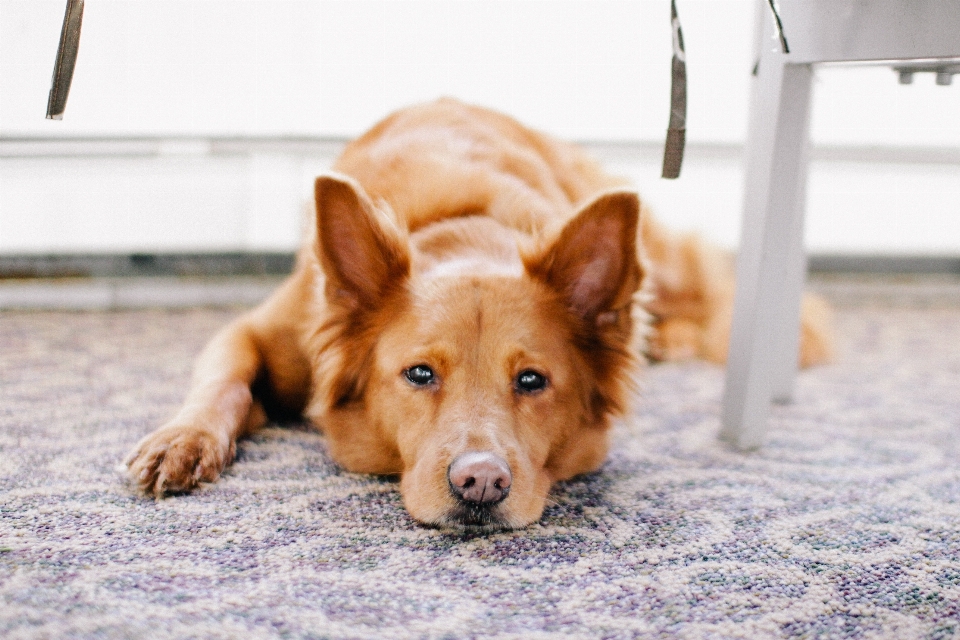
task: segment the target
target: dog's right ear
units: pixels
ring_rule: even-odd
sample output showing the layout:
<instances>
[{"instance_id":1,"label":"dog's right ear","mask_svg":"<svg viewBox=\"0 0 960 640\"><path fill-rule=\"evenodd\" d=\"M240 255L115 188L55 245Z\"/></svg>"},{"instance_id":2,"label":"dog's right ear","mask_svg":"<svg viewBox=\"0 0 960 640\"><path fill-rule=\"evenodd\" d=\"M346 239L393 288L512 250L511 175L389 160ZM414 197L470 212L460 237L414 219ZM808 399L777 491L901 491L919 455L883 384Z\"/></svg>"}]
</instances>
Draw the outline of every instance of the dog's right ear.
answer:
<instances>
[{"instance_id":1,"label":"dog's right ear","mask_svg":"<svg viewBox=\"0 0 960 640\"><path fill-rule=\"evenodd\" d=\"M315 194L318 256L326 278L326 294L328 301L353 307L374 308L391 288L403 282L409 273L410 259L408 247L397 227L375 207L360 185L349 177L335 174L326 174L315 180Z\"/></svg>"}]
</instances>

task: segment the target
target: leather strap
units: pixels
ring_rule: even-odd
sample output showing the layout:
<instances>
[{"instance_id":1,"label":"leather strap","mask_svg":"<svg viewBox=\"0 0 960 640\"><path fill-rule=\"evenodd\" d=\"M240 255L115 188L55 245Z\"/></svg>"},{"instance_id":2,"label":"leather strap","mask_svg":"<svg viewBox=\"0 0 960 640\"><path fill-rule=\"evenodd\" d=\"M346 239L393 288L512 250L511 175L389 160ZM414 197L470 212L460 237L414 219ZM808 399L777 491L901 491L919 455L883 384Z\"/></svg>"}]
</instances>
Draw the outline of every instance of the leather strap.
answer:
<instances>
[{"instance_id":1,"label":"leather strap","mask_svg":"<svg viewBox=\"0 0 960 640\"><path fill-rule=\"evenodd\" d=\"M785 35L782 22L779 13L776 0L767 0L773 14L782 51L784 54L788 54L790 51Z\"/></svg>"},{"instance_id":2,"label":"leather strap","mask_svg":"<svg viewBox=\"0 0 960 640\"><path fill-rule=\"evenodd\" d=\"M61 120L65 109L78 52L84 4L84 0L68 0L62 28L48 101L46 119Z\"/></svg>"},{"instance_id":3,"label":"leather strap","mask_svg":"<svg viewBox=\"0 0 960 640\"><path fill-rule=\"evenodd\" d=\"M672 74L670 116L663 158L662 177L668 179L676 179L679 175L683 158L685 143L685 128L687 97L687 87L685 57L685 52L681 27L678 17L675 0L671 0L671 17L673 36Z\"/></svg>"}]
</instances>

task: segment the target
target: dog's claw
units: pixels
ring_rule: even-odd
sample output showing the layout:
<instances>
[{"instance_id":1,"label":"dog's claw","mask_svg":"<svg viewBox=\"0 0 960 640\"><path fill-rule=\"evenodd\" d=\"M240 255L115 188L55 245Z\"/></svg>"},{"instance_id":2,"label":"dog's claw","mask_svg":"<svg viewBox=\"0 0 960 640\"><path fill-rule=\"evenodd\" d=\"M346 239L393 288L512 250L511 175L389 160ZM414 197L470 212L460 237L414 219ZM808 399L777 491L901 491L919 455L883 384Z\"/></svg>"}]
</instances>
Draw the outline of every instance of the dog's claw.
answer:
<instances>
[{"instance_id":1,"label":"dog's claw","mask_svg":"<svg viewBox=\"0 0 960 640\"><path fill-rule=\"evenodd\" d=\"M166 478L162 473L157 479L154 487L154 491L155 499L158 501L162 500L164 493L164 487L166 483Z\"/></svg>"}]
</instances>

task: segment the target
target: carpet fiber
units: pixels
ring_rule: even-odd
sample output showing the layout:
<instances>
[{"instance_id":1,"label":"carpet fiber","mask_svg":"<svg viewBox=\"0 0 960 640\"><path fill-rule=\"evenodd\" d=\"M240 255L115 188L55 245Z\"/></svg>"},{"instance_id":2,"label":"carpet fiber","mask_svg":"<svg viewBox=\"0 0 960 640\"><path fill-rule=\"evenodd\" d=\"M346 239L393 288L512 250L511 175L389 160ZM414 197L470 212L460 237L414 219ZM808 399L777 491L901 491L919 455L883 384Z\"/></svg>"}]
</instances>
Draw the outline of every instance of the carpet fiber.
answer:
<instances>
[{"instance_id":1,"label":"carpet fiber","mask_svg":"<svg viewBox=\"0 0 960 640\"><path fill-rule=\"evenodd\" d=\"M234 313L222 310L0 313L0 636L7 638L369 638L709 637L948 638L960 632L960 307L919 309L860 306L838 310L838 363L801 374L795 404L774 409L768 446L753 454L737 453L716 441L722 370L697 362L649 367L636 415L617 427L612 454L601 472L557 486L541 522L522 531L484 535L421 528L404 512L395 481L346 473L329 461L323 437L301 425L269 428L239 446L238 459L219 482L190 495L155 501L136 496L116 466L133 443L172 414L185 392L191 363L201 345Z\"/></svg>"}]
</instances>

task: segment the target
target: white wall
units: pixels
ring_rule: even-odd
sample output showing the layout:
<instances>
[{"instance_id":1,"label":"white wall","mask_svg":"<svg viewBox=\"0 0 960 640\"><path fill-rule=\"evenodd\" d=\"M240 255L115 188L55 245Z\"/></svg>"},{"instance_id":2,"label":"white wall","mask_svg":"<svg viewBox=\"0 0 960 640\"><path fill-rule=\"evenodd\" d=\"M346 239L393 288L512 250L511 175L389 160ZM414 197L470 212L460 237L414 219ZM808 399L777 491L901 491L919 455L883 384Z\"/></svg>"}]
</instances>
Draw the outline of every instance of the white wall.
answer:
<instances>
[{"instance_id":1,"label":"white wall","mask_svg":"<svg viewBox=\"0 0 960 640\"><path fill-rule=\"evenodd\" d=\"M666 125L670 51L669 2L642 0L326 0L320 1L218 0L89 0L86 9L80 55L65 121L53 127L41 120L64 7L63 0L1 0L0 5L0 80L5 88L0 97L3 130L6 135L111 135L115 134L212 135L264 134L354 136L396 107L446 94L496 107L563 136L581 139L659 139ZM692 91L705 99L692 101L691 118L703 139L736 140L742 135L750 40L742 37L724 45L724 35L708 26L715 21L749 24L752 8L748 1L690 1L684 19L689 31L705 33L704 50L715 49ZM720 92L712 69L730 65L724 76L737 79L733 90ZM725 109L710 108L713 93L723 93Z\"/></svg>"},{"instance_id":2,"label":"white wall","mask_svg":"<svg viewBox=\"0 0 960 640\"><path fill-rule=\"evenodd\" d=\"M504 110L535 126L572 139L625 142L628 153L605 154L615 170L632 176L663 218L675 226L698 229L716 241L733 247L737 236L742 183L737 148L744 141L754 18L753 0L678 0L688 53L690 92L688 135L691 147L682 178L674 183L660 180L655 145L662 141L668 113L670 40L669 0L87 0L80 54L64 121L42 119L64 6L64 0L0 0L0 252L285 249L295 245L300 217L299 201L309 195L309 176L330 161L329 153L282 143L282 139L353 137L395 107L446 94ZM898 162L896 154L869 154L866 162L818 161L811 168L807 242L813 251L960 252L960 77L949 87L935 87L931 76L918 76L913 86L899 86L889 68L820 69L815 90L813 141L820 145L911 149ZM236 145L228 153L216 138L273 139L269 145ZM125 146L91 140L150 140ZM77 146L40 144L76 138Z\"/></svg>"}]
</instances>

